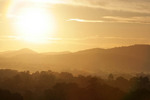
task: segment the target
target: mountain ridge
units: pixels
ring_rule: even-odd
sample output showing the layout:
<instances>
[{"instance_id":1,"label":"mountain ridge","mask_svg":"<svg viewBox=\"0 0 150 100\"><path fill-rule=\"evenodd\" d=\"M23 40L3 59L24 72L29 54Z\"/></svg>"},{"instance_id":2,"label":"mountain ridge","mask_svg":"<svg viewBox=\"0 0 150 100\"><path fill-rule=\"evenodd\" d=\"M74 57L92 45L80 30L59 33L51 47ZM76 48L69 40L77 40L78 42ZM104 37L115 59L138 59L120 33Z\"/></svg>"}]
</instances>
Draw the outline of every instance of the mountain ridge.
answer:
<instances>
[{"instance_id":1,"label":"mountain ridge","mask_svg":"<svg viewBox=\"0 0 150 100\"><path fill-rule=\"evenodd\" d=\"M47 70L51 69L56 70L84 70L88 71L92 73L107 72L135 72L133 73L140 72L150 72L150 45L131 45L133 46L120 47L108 49L104 49L98 48L89 49L71 53L64 54L50 55L52 54L45 55L41 53L37 53L21 55L8 57L9 58L4 59L0 57L0 68L14 68L24 70L30 70L28 69L37 70ZM24 49L20 51L26 51L26 49Z\"/></svg>"}]
</instances>

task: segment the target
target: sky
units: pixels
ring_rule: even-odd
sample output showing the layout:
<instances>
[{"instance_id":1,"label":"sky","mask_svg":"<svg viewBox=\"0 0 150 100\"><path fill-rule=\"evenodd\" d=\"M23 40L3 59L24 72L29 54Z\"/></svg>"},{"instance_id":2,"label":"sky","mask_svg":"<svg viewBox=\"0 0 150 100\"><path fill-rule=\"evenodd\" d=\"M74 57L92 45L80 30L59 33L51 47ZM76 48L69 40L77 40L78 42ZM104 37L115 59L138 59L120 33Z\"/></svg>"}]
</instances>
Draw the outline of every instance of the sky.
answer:
<instances>
[{"instance_id":1,"label":"sky","mask_svg":"<svg viewBox=\"0 0 150 100\"><path fill-rule=\"evenodd\" d=\"M150 44L150 0L0 0L0 51L13 50L15 49L28 48L41 52L54 51L75 51L92 48L110 48L114 47L131 45L136 44ZM32 15L28 19L26 15ZM32 41L30 40L38 40L38 42ZM23 38L27 35L27 39ZM40 42L45 39L47 41ZM34 15L31 14L34 13Z\"/></svg>"}]
</instances>

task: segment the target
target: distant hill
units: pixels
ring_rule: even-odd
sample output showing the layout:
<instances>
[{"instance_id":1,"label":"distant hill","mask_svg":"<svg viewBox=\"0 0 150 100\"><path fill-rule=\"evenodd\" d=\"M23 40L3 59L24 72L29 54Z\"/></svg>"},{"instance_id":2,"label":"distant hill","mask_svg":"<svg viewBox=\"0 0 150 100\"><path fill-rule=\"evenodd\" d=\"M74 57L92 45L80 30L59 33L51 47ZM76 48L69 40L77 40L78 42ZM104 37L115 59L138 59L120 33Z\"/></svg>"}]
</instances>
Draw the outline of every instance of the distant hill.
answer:
<instances>
[{"instance_id":1,"label":"distant hill","mask_svg":"<svg viewBox=\"0 0 150 100\"><path fill-rule=\"evenodd\" d=\"M45 52L40 54L47 55L57 55L66 54L70 54L72 52L66 51L62 52Z\"/></svg>"},{"instance_id":2,"label":"distant hill","mask_svg":"<svg viewBox=\"0 0 150 100\"><path fill-rule=\"evenodd\" d=\"M36 54L38 53L32 50L27 48L22 48L24 49L10 51L0 52L0 56L7 57L12 57L20 55L29 54Z\"/></svg>"},{"instance_id":3,"label":"distant hill","mask_svg":"<svg viewBox=\"0 0 150 100\"><path fill-rule=\"evenodd\" d=\"M92 49L84 50L72 53L70 52L58 53L54 54L50 53L37 53L29 49L24 49L16 51L6 52L0 53L0 68L10 68L24 70L34 70L32 71L39 70L46 70L50 69L54 70L69 71L79 70L81 72L95 73L112 72L120 72L129 73L134 72L132 73L139 72L150 72L150 45L131 45L133 46L120 47L108 49L94 48ZM7 59L4 55L6 56L7 54Z\"/></svg>"}]
</instances>

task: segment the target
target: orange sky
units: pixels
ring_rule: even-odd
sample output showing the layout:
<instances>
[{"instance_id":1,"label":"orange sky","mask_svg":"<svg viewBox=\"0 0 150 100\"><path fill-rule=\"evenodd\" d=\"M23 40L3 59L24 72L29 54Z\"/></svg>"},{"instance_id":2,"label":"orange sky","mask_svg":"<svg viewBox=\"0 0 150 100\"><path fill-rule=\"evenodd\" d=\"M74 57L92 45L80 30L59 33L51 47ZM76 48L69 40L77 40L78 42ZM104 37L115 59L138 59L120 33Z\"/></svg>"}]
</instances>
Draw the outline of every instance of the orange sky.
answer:
<instances>
[{"instance_id":1,"label":"orange sky","mask_svg":"<svg viewBox=\"0 0 150 100\"><path fill-rule=\"evenodd\" d=\"M84 49L101 47L99 48L108 48L117 46L137 44L149 44L150 42L150 2L146 0L131 0L133 1L125 0L0 0L0 51L10 50L24 48L30 48L34 50L42 52L45 51L74 51ZM18 28L17 23L18 18L20 13L23 13L22 16L26 16L22 9L27 9L27 15L34 12L30 10L34 8L38 8L39 14L35 14L32 19L24 17L20 23L21 28ZM44 40L45 38L46 42L38 42L26 41L23 36L25 36L28 34L27 38L31 40L34 39L40 41ZM42 33L46 28L41 27L45 25L49 25L48 26L49 31L46 31L46 34ZM46 13L40 13L39 8L46 11ZM40 21L31 22L34 18ZM48 22L42 25L40 24L44 21ZM17 30L23 30L27 33L19 31ZM45 16L49 16L47 20ZM23 28L28 26L31 28ZM35 33L40 33L40 36ZM36 39L36 37L40 38L41 39Z\"/></svg>"}]
</instances>

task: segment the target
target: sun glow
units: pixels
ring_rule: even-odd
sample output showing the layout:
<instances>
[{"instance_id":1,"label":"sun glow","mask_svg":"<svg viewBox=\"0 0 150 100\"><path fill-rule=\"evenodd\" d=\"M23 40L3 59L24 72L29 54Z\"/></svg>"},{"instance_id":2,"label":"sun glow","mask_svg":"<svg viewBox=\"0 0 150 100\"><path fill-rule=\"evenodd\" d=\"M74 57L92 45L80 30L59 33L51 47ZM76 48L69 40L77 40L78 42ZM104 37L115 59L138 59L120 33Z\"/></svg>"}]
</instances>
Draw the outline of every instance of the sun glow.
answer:
<instances>
[{"instance_id":1,"label":"sun glow","mask_svg":"<svg viewBox=\"0 0 150 100\"><path fill-rule=\"evenodd\" d=\"M45 42L46 42L46 37L48 37L48 35L52 35L54 28L54 21L52 17L53 16L49 14L47 10L40 8L27 8L20 12L19 15L17 19L16 29L19 36L20 34L21 36L25 41L38 43Z\"/></svg>"}]
</instances>

